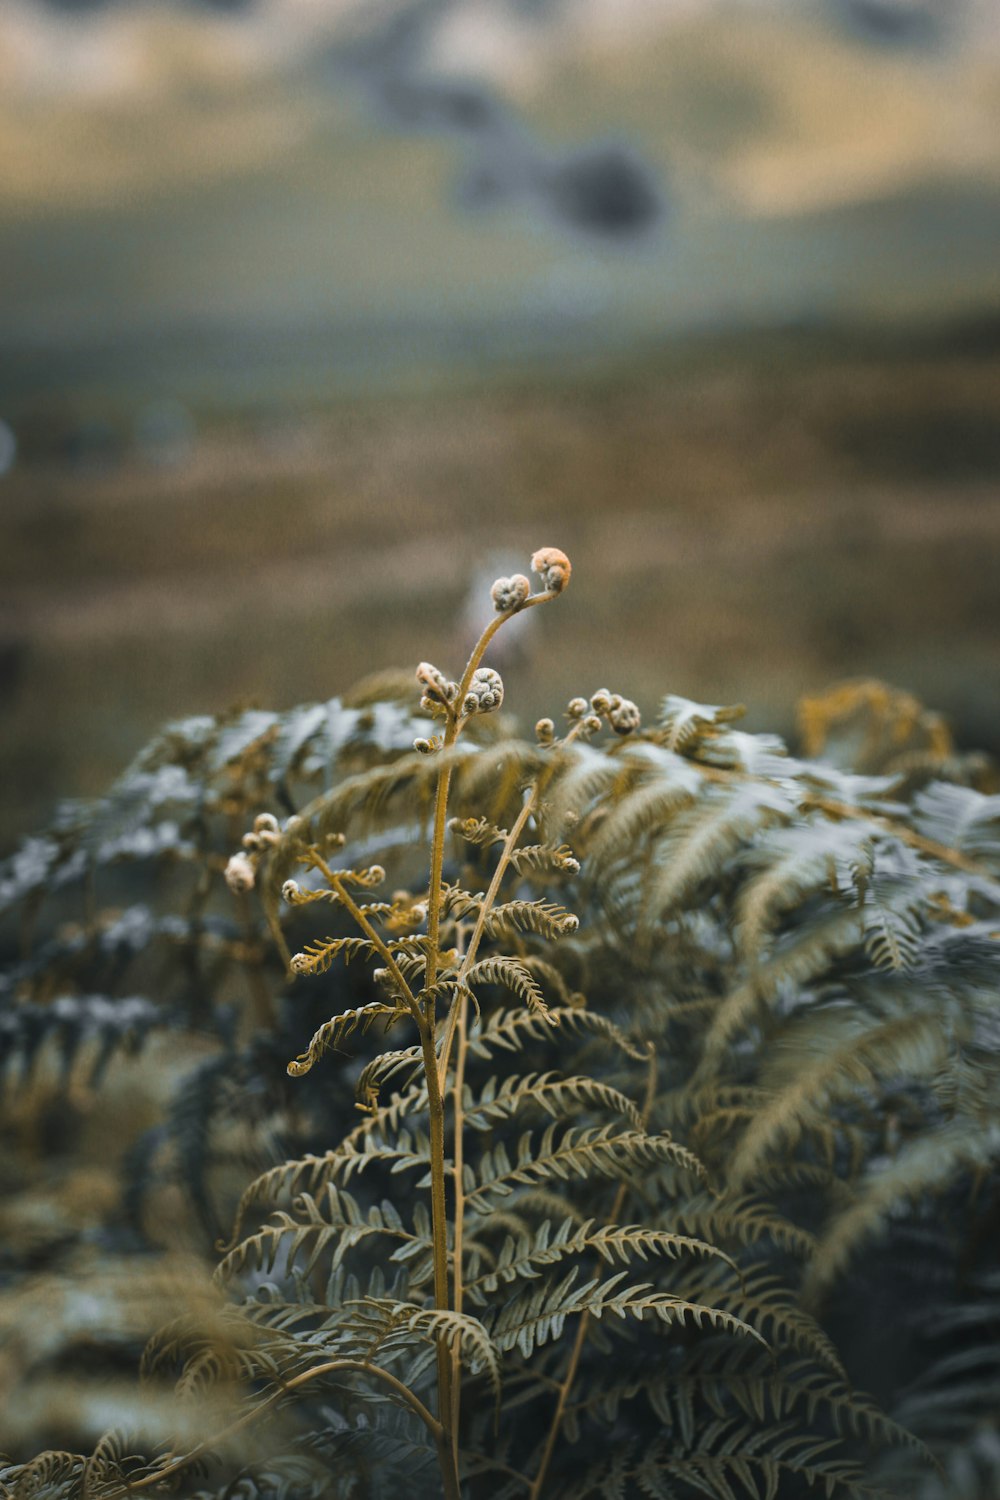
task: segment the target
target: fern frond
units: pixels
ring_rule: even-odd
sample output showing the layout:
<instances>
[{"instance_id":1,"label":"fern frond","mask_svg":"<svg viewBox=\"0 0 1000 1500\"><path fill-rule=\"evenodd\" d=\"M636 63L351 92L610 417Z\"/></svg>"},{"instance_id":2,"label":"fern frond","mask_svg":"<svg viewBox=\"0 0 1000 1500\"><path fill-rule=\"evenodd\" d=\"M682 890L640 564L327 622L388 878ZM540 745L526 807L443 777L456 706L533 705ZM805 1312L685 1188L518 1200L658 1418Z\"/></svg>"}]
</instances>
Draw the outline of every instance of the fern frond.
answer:
<instances>
[{"instance_id":1,"label":"fern frond","mask_svg":"<svg viewBox=\"0 0 1000 1500\"><path fill-rule=\"evenodd\" d=\"M387 1200L368 1209L367 1215L349 1194L328 1183L323 1207L307 1193L297 1199L296 1216L280 1211L273 1215L273 1221L234 1247L220 1263L215 1273L215 1280L220 1283L257 1268L273 1273L280 1255L285 1265L293 1266L300 1251L308 1247L309 1253L301 1269L307 1277L324 1252L330 1251L332 1268L338 1266L347 1252L363 1239L373 1235L383 1235L409 1242L419 1238L404 1227L398 1212Z\"/></svg>"},{"instance_id":2,"label":"fern frond","mask_svg":"<svg viewBox=\"0 0 1000 1500\"><path fill-rule=\"evenodd\" d=\"M857 1463L825 1456L835 1443L799 1435L789 1423L761 1431L756 1426L719 1420L707 1430L697 1448L679 1452L659 1438L644 1455L640 1471L647 1486L654 1474L661 1473L718 1500L737 1500L729 1479L739 1483L748 1500L773 1500L787 1479L808 1485L810 1489L818 1487L831 1500L890 1500L888 1493L863 1483L863 1472Z\"/></svg>"},{"instance_id":3,"label":"fern frond","mask_svg":"<svg viewBox=\"0 0 1000 1500\"><path fill-rule=\"evenodd\" d=\"M750 857L751 867L760 869L743 888L739 898L738 917L741 947L751 958L759 954L765 938L780 913L801 903L806 895L840 877L864 860L871 846L872 828L863 821L838 822L825 818L810 817L806 822L772 830Z\"/></svg>"},{"instance_id":4,"label":"fern frond","mask_svg":"<svg viewBox=\"0 0 1000 1500\"><path fill-rule=\"evenodd\" d=\"M573 1219L565 1219L553 1232L547 1219L532 1234L506 1238L490 1271L466 1282L466 1290L473 1301L486 1306L486 1294L494 1292L503 1284L539 1276L538 1267L552 1265L565 1258L592 1250L610 1263L628 1263L633 1257L644 1260L650 1255L661 1255L674 1260L686 1254L719 1258L736 1271L735 1263L724 1252L704 1241L670 1232L647 1229L640 1225L594 1227L595 1220L591 1219L578 1226Z\"/></svg>"},{"instance_id":5,"label":"fern frond","mask_svg":"<svg viewBox=\"0 0 1000 1500\"><path fill-rule=\"evenodd\" d=\"M1000 1142L995 1129L984 1132L979 1122L958 1120L909 1142L893 1161L870 1170L858 1189L854 1202L831 1218L821 1237L803 1284L803 1296L815 1304L845 1269L861 1244L884 1232L889 1219L896 1209L940 1188L959 1171L989 1168L1000 1158Z\"/></svg>"},{"instance_id":6,"label":"fern frond","mask_svg":"<svg viewBox=\"0 0 1000 1500\"><path fill-rule=\"evenodd\" d=\"M428 1169L430 1161L429 1143L425 1133L400 1130L390 1144L374 1133L360 1134L357 1138L347 1137L335 1148L321 1155L308 1155L284 1162L257 1177L244 1191L237 1208L232 1235L226 1249L234 1246L250 1211L262 1205L273 1205L284 1199L291 1199L306 1193L314 1197L329 1184L341 1180L347 1182L356 1174L375 1164L385 1166L392 1175L410 1169Z\"/></svg>"},{"instance_id":7,"label":"fern frond","mask_svg":"<svg viewBox=\"0 0 1000 1500\"><path fill-rule=\"evenodd\" d=\"M327 972L336 958L341 957L347 962L361 954L371 958L377 957L378 951L374 943L362 937L346 936L317 940L306 944L302 951L293 957L292 967L297 974L321 974Z\"/></svg>"},{"instance_id":8,"label":"fern frond","mask_svg":"<svg viewBox=\"0 0 1000 1500\"><path fill-rule=\"evenodd\" d=\"M515 1075L505 1078L498 1086L496 1078L491 1078L483 1087L477 1099L469 1091L464 1110L468 1123L479 1121L487 1123L506 1118L525 1105L533 1105L554 1116L560 1116L572 1109L594 1109L624 1116L638 1132L643 1130L641 1115L633 1101L612 1086L585 1075L566 1077L551 1072L542 1074Z\"/></svg>"},{"instance_id":9,"label":"fern frond","mask_svg":"<svg viewBox=\"0 0 1000 1500\"><path fill-rule=\"evenodd\" d=\"M102 995L60 995L46 1004L23 1002L0 1012L0 1068L16 1068L23 1080L29 1075L44 1046L50 1042L55 1044L63 1077L67 1079L79 1059L87 1062L87 1085L97 1087L112 1060L120 1051L136 1057L154 1031L176 1027L180 1019L177 1012L138 995L115 999Z\"/></svg>"},{"instance_id":10,"label":"fern frond","mask_svg":"<svg viewBox=\"0 0 1000 1500\"><path fill-rule=\"evenodd\" d=\"M700 1084L719 1067L735 1034L746 1027L778 995L780 986L793 983L801 985L822 972L830 960L857 947L861 937L858 913L852 908L838 907L776 944L771 956L754 970L750 978L719 1002L704 1040L703 1058L696 1075L696 1084Z\"/></svg>"},{"instance_id":11,"label":"fern frond","mask_svg":"<svg viewBox=\"0 0 1000 1500\"><path fill-rule=\"evenodd\" d=\"M666 1162L703 1179L706 1174L704 1166L692 1153L665 1134L647 1134L643 1131L622 1131L613 1126L569 1129L557 1137L558 1123L548 1127L537 1144L529 1131L518 1140L517 1161L512 1164L503 1141L484 1153L479 1163L475 1186L470 1186L465 1198L466 1210L483 1214L494 1214L493 1199L510 1195L517 1187L532 1186L551 1178L564 1179L597 1175L615 1179Z\"/></svg>"},{"instance_id":12,"label":"fern frond","mask_svg":"<svg viewBox=\"0 0 1000 1500\"><path fill-rule=\"evenodd\" d=\"M494 906L486 917L485 928L488 935L494 937L515 932L535 933L552 941L575 932L578 926L578 918L559 905L539 900L515 900Z\"/></svg>"},{"instance_id":13,"label":"fern frond","mask_svg":"<svg viewBox=\"0 0 1000 1500\"><path fill-rule=\"evenodd\" d=\"M630 1040L626 1034L601 1012L584 1008L560 1007L548 1009L544 1018L532 1010L511 1010L494 1012L472 1031L469 1041L469 1049L475 1056L490 1059L495 1050L513 1051L521 1049L525 1040L552 1040L555 1027L557 1040L567 1033L587 1034L607 1041L635 1061L647 1062L648 1053Z\"/></svg>"},{"instance_id":14,"label":"fern frond","mask_svg":"<svg viewBox=\"0 0 1000 1500\"><path fill-rule=\"evenodd\" d=\"M355 1031L365 1034L376 1021L382 1022L384 1031L388 1031L396 1021L409 1015L409 1011L394 1005L376 1001L341 1013L323 1024L314 1034L306 1051L287 1064L287 1072L294 1077L305 1076L325 1052L338 1048Z\"/></svg>"},{"instance_id":15,"label":"fern frond","mask_svg":"<svg viewBox=\"0 0 1000 1500\"><path fill-rule=\"evenodd\" d=\"M721 727L742 718L746 710L742 705L724 706L700 704L676 695L668 695L662 702L659 719L659 737L668 750L681 753L693 750L701 740L712 737Z\"/></svg>"},{"instance_id":16,"label":"fern frond","mask_svg":"<svg viewBox=\"0 0 1000 1500\"><path fill-rule=\"evenodd\" d=\"M818 1370L810 1360L800 1360L777 1367L770 1357L748 1362L743 1346L713 1350L705 1344L692 1354L685 1369L654 1376L646 1364L574 1402L566 1414L571 1418L577 1413L587 1419L598 1416L613 1424L621 1405L640 1397L647 1399L653 1412L667 1427L678 1428L682 1441L689 1446L697 1431L693 1402L704 1402L715 1418L733 1417L733 1405L760 1428L787 1421L803 1406L810 1424L822 1413L840 1439L858 1438L875 1448L884 1444L914 1451L929 1469L936 1465L929 1448L907 1428L884 1412L868 1395L850 1389L826 1370Z\"/></svg>"},{"instance_id":17,"label":"fern frond","mask_svg":"<svg viewBox=\"0 0 1000 1500\"><path fill-rule=\"evenodd\" d=\"M553 828L562 831L579 824L581 818L599 796L605 795L612 801L617 799L612 795L616 786L629 779L630 774L620 761L611 759L593 747L577 741L568 755L566 766L557 780L548 797L548 820Z\"/></svg>"},{"instance_id":18,"label":"fern frond","mask_svg":"<svg viewBox=\"0 0 1000 1500\"><path fill-rule=\"evenodd\" d=\"M937 780L917 793L913 800L915 826L919 832L931 840L980 860L996 874L1000 874L1000 795L989 796L968 787Z\"/></svg>"},{"instance_id":19,"label":"fern frond","mask_svg":"<svg viewBox=\"0 0 1000 1500\"><path fill-rule=\"evenodd\" d=\"M520 847L514 850L509 858L509 866L518 874L549 871L575 873L579 871L579 863L572 850L566 845L537 844Z\"/></svg>"},{"instance_id":20,"label":"fern frond","mask_svg":"<svg viewBox=\"0 0 1000 1500\"><path fill-rule=\"evenodd\" d=\"M748 1337L767 1348L766 1341L748 1324L722 1309L685 1301L669 1294L656 1292L649 1283L622 1286L628 1272L621 1272L602 1283L597 1278L576 1287L576 1268L555 1287L546 1281L539 1287L520 1294L502 1308L490 1326L493 1341L502 1352L517 1348L524 1358L530 1358L536 1347L560 1336L567 1317L585 1313L598 1320L609 1313L623 1320L652 1318L667 1326L694 1326Z\"/></svg>"},{"instance_id":21,"label":"fern frond","mask_svg":"<svg viewBox=\"0 0 1000 1500\"><path fill-rule=\"evenodd\" d=\"M483 1323L472 1314L447 1309L417 1308L412 1309L405 1304L398 1304L396 1315L408 1313L405 1325L410 1332L421 1334L460 1350L471 1374L486 1372L498 1407L502 1396L502 1380L499 1350Z\"/></svg>"},{"instance_id":22,"label":"fern frond","mask_svg":"<svg viewBox=\"0 0 1000 1500\"><path fill-rule=\"evenodd\" d=\"M466 973L466 983L471 986L477 983L503 985L517 995L528 1009L551 1021L552 1013L548 1008L541 990L528 969L517 959L498 955L478 960Z\"/></svg>"},{"instance_id":23,"label":"fern frond","mask_svg":"<svg viewBox=\"0 0 1000 1500\"><path fill-rule=\"evenodd\" d=\"M6 1472L5 1483L9 1482L8 1494L15 1496L45 1496L71 1493L83 1476L86 1460L85 1455L53 1450L42 1453L27 1463Z\"/></svg>"},{"instance_id":24,"label":"fern frond","mask_svg":"<svg viewBox=\"0 0 1000 1500\"><path fill-rule=\"evenodd\" d=\"M904 879L890 879L877 876L865 886L863 913L865 920L865 948L876 967L900 970L913 968L920 950L921 926L918 914L926 905L923 892L912 876Z\"/></svg>"},{"instance_id":25,"label":"fern frond","mask_svg":"<svg viewBox=\"0 0 1000 1500\"><path fill-rule=\"evenodd\" d=\"M769 1240L784 1251L809 1259L813 1256L817 1244L815 1236L783 1216L770 1203L761 1203L754 1195L725 1196L718 1200L693 1200L660 1215L684 1231L717 1242L734 1242L750 1247Z\"/></svg>"},{"instance_id":26,"label":"fern frond","mask_svg":"<svg viewBox=\"0 0 1000 1500\"><path fill-rule=\"evenodd\" d=\"M496 844L505 842L508 837L508 830L497 826L484 818L455 818L449 824L451 831L459 835L468 842L481 847L490 847Z\"/></svg>"},{"instance_id":27,"label":"fern frond","mask_svg":"<svg viewBox=\"0 0 1000 1500\"><path fill-rule=\"evenodd\" d=\"M561 971L554 963L538 954L522 954L521 962L536 979L545 981L556 997L560 1006L565 1006L575 1009L585 1008L586 1000L582 994L571 990L566 978Z\"/></svg>"},{"instance_id":28,"label":"fern frond","mask_svg":"<svg viewBox=\"0 0 1000 1500\"><path fill-rule=\"evenodd\" d=\"M657 844L657 867L649 882L644 901L643 924L647 930L667 912L691 897L701 883L755 833L773 821L789 818L794 808L794 795L787 786L765 782L743 781L724 787L709 786L692 808L679 814L670 824L666 835Z\"/></svg>"},{"instance_id":29,"label":"fern frond","mask_svg":"<svg viewBox=\"0 0 1000 1500\"><path fill-rule=\"evenodd\" d=\"M847 1029L848 1040L836 1045L846 1028L815 1028L811 1038L810 1054L794 1047L794 1036L786 1044L789 1053L797 1059L792 1082L755 1111L729 1163L729 1181L737 1190L757 1175L768 1153L782 1147L786 1153L792 1150L808 1128L827 1126L837 1103L861 1090L877 1090L879 1077L898 1075L933 1077L947 1055L940 1020L935 1014L919 1013L894 1017L882 1025L865 1028L860 1017L851 1017ZM791 1056L783 1061L788 1069Z\"/></svg>"},{"instance_id":30,"label":"fern frond","mask_svg":"<svg viewBox=\"0 0 1000 1500\"><path fill-rule=\"evenodd\" d=\"M383 1052L371 1060L362 1071L355 1086L355 1092L361 1107L371 1110L376 1104L382 1086L400 1073L408 1073L407 1082L412 1082L413 1070L421 1065L423 1054L420 1046L413 1046L403 1049Z\"/></svg>"},{"instance_id":31,"label":"fern frond","mask_svg":"<svg viewBox=\"0 0 1000 1500\"><path fill-rule=\"evenodd\" d=\"M611 860L629 856L639 839L650 833L658 833L680 808L693 802L703 789L704 779L695 766L669 751L661 751L654 763L648 754L655 748L649 745L642 764L651 768L647 778L614 802L588 845L588 857L595 871L604 869Z\"/></svg>"},{"instance_id":32,"label":"fern frond","mask_svg":"<svg viewBox=\"0 0 1000 1500\"><path fill-rule=\"evenodd\" d=\"M719 1305L734 1311L768 1336L770 1343L777 1348L789 1347L809 1355L820 1364L835 1372L846 1384L848 1377L835 1345L816 1320L799 1306L782 1282L765 1268L759 1271L746 1273L741 1286L721 1288L713 1294Z\"/></svg>"}]
</instances>

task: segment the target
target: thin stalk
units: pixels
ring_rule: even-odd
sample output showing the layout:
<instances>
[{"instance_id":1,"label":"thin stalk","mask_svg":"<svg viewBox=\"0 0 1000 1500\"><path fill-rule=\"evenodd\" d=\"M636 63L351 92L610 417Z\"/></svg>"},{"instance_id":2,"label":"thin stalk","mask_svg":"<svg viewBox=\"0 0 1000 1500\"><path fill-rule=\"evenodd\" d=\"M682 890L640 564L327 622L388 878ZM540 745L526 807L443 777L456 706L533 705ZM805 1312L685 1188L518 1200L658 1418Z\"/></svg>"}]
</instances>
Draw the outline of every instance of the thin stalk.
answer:
<instances>
[{"instance_id":1,"label":"thin stalk","mask_svg":"<svg viewBox=\"0 0 1000 1500\"><path fill-rule=\"evenodd\" d=\"M250 1019L253 1030L272 1029L276 1022L276 1011L274 999L264 979L261 964L255 961L256 933L249 896L242 892L236 897L244 927L246 951L243 963L250 999Z\"/></svg>"},{"instance_id":2,"label":"thin stalk","mask_svg":"<svg viewBox=\"0 0 1000 1500\"><path fill-rule=\"evenodd\" d=\"M463 1097L467 1048L467 1022L468 992L460 991L458 1014L458 1038L452 1094L453 1108L453 1267L452 1307L458 1314L463 1310L464 1174L464 1126ZM451 1354L451 1400L450 1423L454 1457L456 1462L461 1409L461 1345L456 1341Z\"/></svg>"},{"instance_id":3,"label":"thin stalk","mask_svg":"<svg viewBox=\"0 0 1000 1500\"><path fill-rule=\"evenodd\" d=\"M589 1314L585 1311L580 1318L566 1375L559 1388L556 1406L547 1436L540 1465L529 1492L529 1500L539 1500L557 1439L560 1431L566 1404L573 1384L585 1341L589 1318Z\"/></svg>"},{"instance_id":4,"label":"thin stalk","mask_svg":"<svg viewBox=\"0 0 1000 1500\"><path fill-rule=\"evenodd\" d=\"M456 994L449 1013L445 1035L438 1064L439 1076L442 1086L449 1067L451 1049L462 1001L464 984L476 957L489 914L494 904L511 857L526 823L536 805L539 786L537 781L507 837L489 887L481 905L457 979Z\"/></svg>"},{"instance_id":5,"label":"thin stalk","mask_svg":"<svg viewBox=\"0 0 1000 1500\"><path fill-rule=\"evenodd\" d=\"M555 1411L548 1431L540 1465L530 1489L528 1500L539 1500L562 1424L566 1406L576 1375L585 1342L590 1316L586 1310L581 1316L565 1377L560 1385ZM654 1045L649 1042L647 1079L641 1115L643 1126L647 1125L655 1095L656 1075L656 1057ZM616 1194L607 1223L615 1225L620 1217L628 1189L628 1183L622 1180Z\"/></svg>"},{"instance_id":6,"label":"thin stalk","mask_svg":"<svg viewBox=\"0 0 1000 1500\"><path fill-rule=\"evenodd\" d=\"M432 832L428 901L428 950L424 986L429 989L436 982L439 946L441 895L447 810L452 768L450 764L440 770L437 784ZM460 729L460 720L451 717L445 732L444 749L448 749L456 743ZM428 1013L427 1020L433 1030L434 1016Z\"/></svg>"},{"instance_id":7,"label":"thin stalk","mask_svg":"<svg viewBox=\"0 0 1000 1500\"><path fill-rule=\"evenodd\" d=\"M105 1500L124 1500L136 1491L156 1485L189 1465L205 1453L254 1423L287 1393L302 1387L321 1377L340 1371L350 1371L371 1375L393 1389L412 1409L428 1429L439 1449L443 1438L442 1425L411 1390L391 1372L360 1360L338 1359L314 1367L282 1383L279 1388L248 1412L194 1447L190 1452L138 1479L131 1479L126 1486L105 1496ZM445 1490L449 1500L460 1500L457 1487L452 1491Z\"/></svg>"},{"instance_id":8,"label":"thin stalk","mask_svg":"<svg viewBox=\"0 0 1000 1500\"><path fill-rule=\"evenodd\" d=\"M455 1116L454 1127L456 1160L455 1187L456 1203L454 1273L454 1296L449 1304L444 1148L444 1096L448 1067L447 1058L441 1068L435 1051L436 1003L431 997L422 1012L421 1039L428 1095L435 1300L437 1308L461 1310L462 1295L461 1248L461 1196L462 1144L461 1090L463 1079L459 1079L454 1097ZM442 883L448 802L451 784L451 764L447 764L439 771L432 824L428 897L428 950L423 981L429 991L437 979L442 900ZM458 1424L460 1413L461 1351L450 1351L442 1340L437 1341L437 1366L440 1414L445 1430L438 1448L446 1496L458 1495ZM449 706L442 747L446 752L456 744L465 721L460 711L475 672L492 637L509 616L525 608L555 596L549 591L530 598L522 605L495 618L485 628L471 654L459 684L454 706Z\"/></svg>"},{"instance_id":9,"label":"thin stalk","mask_svg":"<svg viewBox=\"0 0 1000 1500\"><path fill-rule=\"evenodd\" d=\"M435 1304L440 1311L449 1309L449 1295L444 1150L444 1102L439 1084L433 1033L425 1025L422 1031L423 1062L428 1091L434 1286ZM439 1455L446 1496L459 1496L457 1434L450 1430L452 1406L452 1356L444 1339L436 1342L436 1359L442 1436L438 1446Z\"/></svg>"},{"instance_id":10,"label":"thin stalk","mask_svg":"<svg viewBox=\"0 0 1000 1500\"><path fill-rule=\"evenodd\" d=\"M420 1037L427 1085L431 1168L431 1194L435 1306L446 1311L449 1305L447 1230L444 1153L444 1104L438 1081L434 1034L385 940L353 899L343 882L313 849L309 856L355 921L379 952L415 1019ZM458 1499L457 1452L442 1420L438 1449L446 1497ZM450 1382L451 1368L449 1351L442 1341L437 1342L437 1363L440 1413L443 1420L450 1411Z\"/></svg>"},{"instance_id":11,"label":"thin stalk","mask_svg":"<svg viewBox=\"0 0 1000 1500\"><path fill-rule=\"evenodd\" d=\"M446 1033L437 1065L439 1088L445 1089L453 1041L457 1032L454 1076L452 1088L453 1132L453 1273L452 1306L459 1314L463 1309L464 1169L463 1133L464 1129L463 1099L467 1044L468 991L464 983L475 961L489 915L520 837L536 806L547 776L539 775L507 836L489 887L480 908L457 979L455 997L449 1013ZM453 1349L451 1373L451 1432L456 1454L461 1403L460 1348ZM575 735L579 726L574 725L567 737L567 744Z\"/></svg>"},{"instance_id":12,"label":"thin stalk","mask_svg":"<svg viewBox=\"0 0 1000 1500\"><path fill-rule=\"evenodd\" d=\"M452 768L449 763L439 772L432 828L428 907L428 929L429 949L425 975L425 985L428 989L435 983L437 972L441 903L441 891L448 798L450 789ZM464 723L460 709L471 684L472 678L492 638L508 619L528 608L556 597L550 590L530 597L515 609L497 616L485 627L470 656L459 684L455 700L459 708L449 707L442 748L447 751L456 743Z\"/></svg>"},{"instance_id":13,"label":"thin stalk","mask_svg":"<svg viewBox=\"0 0 1000 1500\"><path fill-rule=\"evenodd\" d=\"M524 828L536 808L541 794L554 772L557 763L554 758L537 777L505 841L489 887L482 902L457 979L456 998L452 1005L439 1060L439 1076L443 1086L449 1064L451 1047L457 1022L458 1005L467 976L475 961L488 919L496 900L501 884ZM571 726L561 745L565 747L573 742L583 726L579 720Z\"/></svg>"}]
</instances>

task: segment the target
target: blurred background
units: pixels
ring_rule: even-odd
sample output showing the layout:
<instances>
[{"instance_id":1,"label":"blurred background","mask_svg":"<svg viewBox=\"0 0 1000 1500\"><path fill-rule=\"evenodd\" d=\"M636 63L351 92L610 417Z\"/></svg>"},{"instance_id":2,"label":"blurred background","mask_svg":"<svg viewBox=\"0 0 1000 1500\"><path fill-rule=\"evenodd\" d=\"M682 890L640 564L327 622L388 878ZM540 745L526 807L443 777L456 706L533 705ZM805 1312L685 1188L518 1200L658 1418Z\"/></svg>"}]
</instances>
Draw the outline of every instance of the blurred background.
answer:
<instances>
[{"instance_id":1,"label":"blurred background","mask_svg":"<svg viewBox=\"0 0 1000 1500\"><path fill-rule=\"evenodd\" d=\"M572 589L503 662L510 704L526 722L604 684L653 710L663 693L750 704L750 725L791 732L796 698L846 676L880 675L945 712L963 744L1000 750L1000 12L994 0L113 0L3 0L0 10L0 837L5 852L63 797L99 792L166 717L254 702L276 708L341 692L364 674L428 657L453 672L469 635L489 615L488 583L545 544L563 547L576 567Z\"/></svg>"}]
</instances>

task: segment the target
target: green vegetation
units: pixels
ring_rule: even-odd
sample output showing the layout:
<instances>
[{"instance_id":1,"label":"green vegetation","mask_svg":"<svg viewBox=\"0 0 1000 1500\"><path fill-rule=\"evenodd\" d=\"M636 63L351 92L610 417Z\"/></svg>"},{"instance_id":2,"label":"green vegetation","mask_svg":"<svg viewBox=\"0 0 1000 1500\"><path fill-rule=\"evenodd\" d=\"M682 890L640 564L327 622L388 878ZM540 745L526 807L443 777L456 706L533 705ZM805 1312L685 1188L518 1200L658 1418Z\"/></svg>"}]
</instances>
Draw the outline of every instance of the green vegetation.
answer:
<instances>
[{"instance_id":1,"label":"green vegetation","mask_svg":"<svg viewBox=\"0 0 1000 1500\"><path fill-rule=\"evenodd\" d=\"M123 1500L126 1495L314 1497L688 1497L909 1496L986 1500L997 1486L999 1095L1000 797L987 760L957 753L942 722L906 695L865 682L803 704L803 757L740 725L741 711L668 695L651 727L622 694L599 688L520 739L500 715L504 683L484 660L510 617L560 601L571 571L563 553L545 547L532 558L539 589L519 573L492 586L493 615L457 680L424 661L413 678L379 677L348 696L278 714L256 709L168 724L104 798L68 806L0 870L11 958L2 989L8 1159L3 1371L9 1462L0 1479L15 1500ZM125 1184L115 1197L108 1135L100 1172L84 1121L110 1113ZM142 1091L122 1110L123 1088L138 1076Z\"/></svg>"}]
</instances>

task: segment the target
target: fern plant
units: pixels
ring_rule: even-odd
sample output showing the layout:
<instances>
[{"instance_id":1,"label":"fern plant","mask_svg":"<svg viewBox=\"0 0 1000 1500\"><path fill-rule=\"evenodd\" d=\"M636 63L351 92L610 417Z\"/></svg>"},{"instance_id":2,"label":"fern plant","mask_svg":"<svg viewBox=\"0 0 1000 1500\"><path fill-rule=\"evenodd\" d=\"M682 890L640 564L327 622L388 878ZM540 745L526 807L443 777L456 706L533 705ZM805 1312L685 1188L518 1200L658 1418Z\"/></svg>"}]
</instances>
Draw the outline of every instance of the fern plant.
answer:
<instances>
[{"instance_id":1,"label":"fern plant","mask_svg":"<svg viewBox=\"0 0 1000 1500\"><path fill-rule=\"evenodd\" d=\"M194 1214L184 1248L207 1258L247 1161L271 1161L241 1192L212 1291L191 1273L154 1303L162 1325L143 1355L143 1401L87 1455L51 1449L4 1472L14 1495L117 1496L137 1491L290 1496L421 1494L557 1497L907 1494L938 1481L933 1453L854 1384L867 1356L857 1322L876 1305L859 1268L879 1255L898 1273L906 1233L946 1200L953 1229L936 1300L955 1306L954 1281L984 1269L998 1146L995 1019L1000 925L1000 799L983 789L984 763L955 755L938 721L866 685L809 705L810 761L737 727L740 711L667 698L657 724L643 731L635 705L605 689L569 702L562 730L542 719L531 743L496 733L504 686L483 657L510 617L562 595L571 574L564 554L545 548L534 557L540 592L521 574L493 586L494 614L458 681L422 663L417 707L394 680L374 683L354 701L171 726L99 805L71 808L6 868L6 898L21 917L21 957L9 967L3 1029L14 1066L42 1073L47 1056L97 1088L123 1046L207 1033L213 1049L182 1070L165 1119L135 1143L119 1223L141 1239L115 1243L134 1287L147 1283L151 1200L181 1186ZM111 904L139 866L158 874L157 900L120 909ZM858 713L881 728L862 736L865 771L850 770ZM905 1382L891 1369L875 1371L885 1402ZM89 1284L77 1247L62 1275ZM66 923L62 904L80 894L84 920Z\"/></svg>"}]
</instances>

